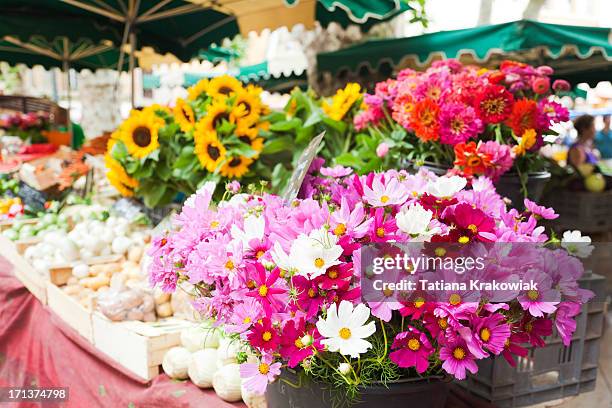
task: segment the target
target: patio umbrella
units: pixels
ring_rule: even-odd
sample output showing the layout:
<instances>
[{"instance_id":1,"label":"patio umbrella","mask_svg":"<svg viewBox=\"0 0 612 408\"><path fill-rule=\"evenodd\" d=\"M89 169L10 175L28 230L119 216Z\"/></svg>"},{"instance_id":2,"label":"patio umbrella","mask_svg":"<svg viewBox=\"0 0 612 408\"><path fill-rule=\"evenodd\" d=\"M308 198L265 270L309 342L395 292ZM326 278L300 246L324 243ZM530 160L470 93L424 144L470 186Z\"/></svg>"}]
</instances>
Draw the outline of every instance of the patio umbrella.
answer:
<instances>
[{"instance_id":1,"label":"patio umbrella","mask_svg":"<svg viewBox=\"0 0 612 408\"><path fill-rule=\"evenodd\" d=\"M422 69L428 67L433 61L445 58L456 58L465 63L474 63L495 68L503 59L512 59L536 65L549 65L555 69L555 76L564 78L573 83L586 82L593 85L600 81L610 80L612 72L612 45L609 40L611 28L549 24L528 20L521 20L513 22L452 31L445 31L406 38L370 41L359 45L328 53L322 53L317 56L319 72L328 72L335 76L343 75L347 73L368 72L373 73L388 66L395 70L406 68Z\"/></svg>"}]
</instances>

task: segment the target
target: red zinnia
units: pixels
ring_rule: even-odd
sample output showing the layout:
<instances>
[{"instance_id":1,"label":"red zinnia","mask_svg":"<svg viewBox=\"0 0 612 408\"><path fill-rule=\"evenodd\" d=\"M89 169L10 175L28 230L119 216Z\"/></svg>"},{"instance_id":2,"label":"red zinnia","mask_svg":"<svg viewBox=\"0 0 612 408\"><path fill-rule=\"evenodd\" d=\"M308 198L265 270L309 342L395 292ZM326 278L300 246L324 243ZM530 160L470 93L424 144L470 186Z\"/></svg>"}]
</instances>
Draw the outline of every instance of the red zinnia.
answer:
<instances>
[{"instance_id":1,"label":"red zinnia","mask_svg":"<svg viewBox=\"0 0 612 408\"><path fill-rule=\"evenodd\" d=\"M476 175L484 174L486 169L491 166L489 155L479 152L477 144L473 141L468 143L463 142L456 145L454 149L455 153L455 160L454 165L460 167L464 176L469 177Z\"/></svg>"},{"instance_id":2,"label":"red zinnia","mask_svg":"<svg viewBox=\"0 0 612 408\"><path fill-rule=\"evenodd\" d=\"M537 128L537 119L538 111L536 102L534 100L526 99L520 99L513 105L511 116L507 119L506 123L513 131L517 136L521 136L528 129L533 129Z\"/></svg>"},{"instance_id":3,"label":"red zinnia","mask_svg":"<svg viewBox=\"0 0 612 408\"><path fill-rule=\"evenodd\" d=\"M510 115L514 101L513 95L504 87L500 85L489 85L481 92L476 97L474 103L474 108L481 119L486 123L499 123L506 119Z\"/></svg>"},{"instance_id":4,"label":"red zinnia","mask_svg":"<svg viewBox=\"0 0 612 408\"><path fill-rule=\"evenodd\" d=\"M438 118L439 106L432 100L426 98L416 103L413 108L412 113L410 116L409 125L414 131L417 137L426 142L429 141L434 141L439 138L439 134L438 129L439 129Z\"/></svg>"}]
</instances>

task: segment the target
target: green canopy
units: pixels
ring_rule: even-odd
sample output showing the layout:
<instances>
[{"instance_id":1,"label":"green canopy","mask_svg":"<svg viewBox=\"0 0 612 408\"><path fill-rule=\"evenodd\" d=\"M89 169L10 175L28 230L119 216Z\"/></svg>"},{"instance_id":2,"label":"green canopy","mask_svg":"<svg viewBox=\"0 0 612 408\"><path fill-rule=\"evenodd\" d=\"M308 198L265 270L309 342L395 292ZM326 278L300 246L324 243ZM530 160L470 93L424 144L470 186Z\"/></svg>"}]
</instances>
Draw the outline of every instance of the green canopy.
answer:
<instances>
[{"instance_id":1,"label":"green canopy","mask_svg":"<svg viewBox=\"0 0 612 408\"><path fill-rule=\"evenodd\" d=\"M390 66L394 69L409 68L425 68L437 59L448 58L456 58L465 63L475 63L486 66L495 66L505 59L512 59L538 65L549 65L555 69L555 75L566 79L574 83L585 82L592 84L612 78L612 45L609 40L611 28L573 26L541 23L529 20L521 20L513 22L452 31L445 31L406 38L371 41L337 51L319 54L317 60L319 71L340 75L347 72L357 73L366 71L375 72L382 68Z\"/></svg>"},{"instance_id":2,"label":"green canopy","mask_svg":"<svg viewBox=\"0 0 612 408\"><path fill-rule=\"evenodd\" d=\"M200 52L199 57L202 59L207 60L213 63L224 61L228 62L235 59L239 57L239 53L236 51L229 48L218 46L214 44L204 51Z\"/></svg>"}]
</instances>

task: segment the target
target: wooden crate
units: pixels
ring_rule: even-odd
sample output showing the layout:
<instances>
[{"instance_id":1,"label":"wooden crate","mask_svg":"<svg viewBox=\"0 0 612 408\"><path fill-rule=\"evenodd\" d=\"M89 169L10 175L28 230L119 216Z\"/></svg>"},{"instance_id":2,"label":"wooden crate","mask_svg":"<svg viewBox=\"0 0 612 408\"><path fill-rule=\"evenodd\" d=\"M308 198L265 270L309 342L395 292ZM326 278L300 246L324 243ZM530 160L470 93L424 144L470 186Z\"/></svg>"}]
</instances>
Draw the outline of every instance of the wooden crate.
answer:
<instances>
[{"instance_id":1,"label":"wooden crate","mask_svg":"<svg viewBox=\"0 0 612 408\"><path fill-rule=\"evenodd\" d=\"M4 236L0 233L0 254L14 265L13 273L36 298L43 304L47 304L47 277L40 274L25 260L17 250L15 243Z\"/></svg>"},{"instance_id":2,"label":"wooden crate","mask_svg":"<svg viewBox=\"0 0 612 408\"><path fill-rule=\"evenodd\" d=\"M28 248L42 242L41 238L35 237L31 237L33 238L29 238L21 240L13 241L17 251L20 254L24 254L27 249Z\"/></svg>"},{"instance_id":3,"label":"wooden crate","mask_svg":"<svg viewBox=\"0 0 612 408\"><path fill-rule=\"evenodd\" d=\"M49 281L47 284L47 298L48 304L52 311L79 334L93 344L92 313L83 307L78 301L67 294L56 285ZM117 343L117 347L121 347L121 343Z\"/></svg>"},{"instance_id":4,"label":"wooden crate","mask_svg":"<svg viewBox=\"0 0 612 408\"><path fill-rule=\"evenodd\" d=\"M54 283L55 285L60 286L67 284L68 280L72 275L72 270L77 263L73 262L59 265L55 265L49 268L49 273L50 281ZM78 263L85 263L90 266L93 265L120 262L124 260L124 256L115 254L113 255L95 257L85 262L80 260Z\"/></svg>"},{"instance_id":5,"label":"wooden crate","mask_svg":"<svg viewBox=\"0 0 612 408\"><path fill-rule=\"evenodd\" d=\"M95 311L92 318L94 343L95 347L122 366L129 372L146 381L150 380L159 374L159 367L167 350L180 344L180 332L187 327L191 327L193 323L181 319L171 318L155 322L148 323L137 321L113 322L100 313Z\"/></svg>"}]
</instances>

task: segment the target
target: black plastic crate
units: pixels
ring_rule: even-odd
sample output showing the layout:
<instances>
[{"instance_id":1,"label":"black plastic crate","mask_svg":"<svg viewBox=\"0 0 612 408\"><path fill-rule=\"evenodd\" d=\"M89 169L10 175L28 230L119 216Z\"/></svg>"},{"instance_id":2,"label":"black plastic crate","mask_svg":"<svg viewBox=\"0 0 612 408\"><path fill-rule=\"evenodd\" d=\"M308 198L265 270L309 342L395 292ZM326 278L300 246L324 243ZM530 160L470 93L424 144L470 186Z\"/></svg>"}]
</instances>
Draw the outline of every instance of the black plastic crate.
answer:
<instances>
[{"instance_id":1,"label":"black plastic crate","mask_svg":"<svg viewBox=\"0 0 612 408\"><path fill-rule=\"evenodd\" d=\"M520 407L563 398L593 390L596 382L600 344L603 333L605 317L605 298L606 280L602 275L589 274L580 280L580 287L594 291L596 295L594 300L583 306L581 313L576 317L577 327L569 346L565 347L556 331L546 341L546 345L541 348L530 348L527 357L517 357L517 366L512 368L502 356L477 361L479 371L474 375L469 375L466 380L458 383L470 392L483 398L501 408Z\"/></svg>"}]
</instances>

